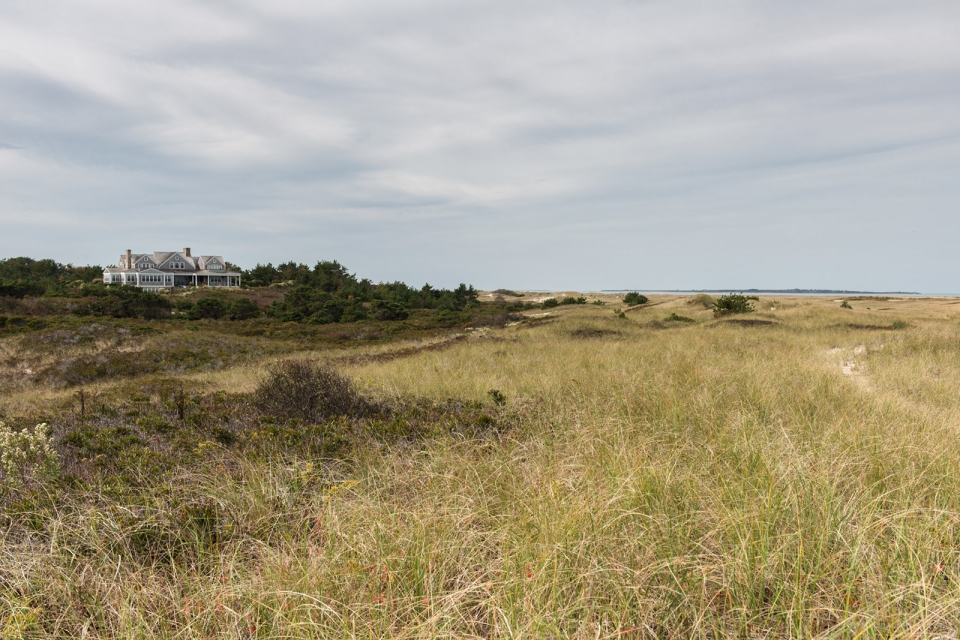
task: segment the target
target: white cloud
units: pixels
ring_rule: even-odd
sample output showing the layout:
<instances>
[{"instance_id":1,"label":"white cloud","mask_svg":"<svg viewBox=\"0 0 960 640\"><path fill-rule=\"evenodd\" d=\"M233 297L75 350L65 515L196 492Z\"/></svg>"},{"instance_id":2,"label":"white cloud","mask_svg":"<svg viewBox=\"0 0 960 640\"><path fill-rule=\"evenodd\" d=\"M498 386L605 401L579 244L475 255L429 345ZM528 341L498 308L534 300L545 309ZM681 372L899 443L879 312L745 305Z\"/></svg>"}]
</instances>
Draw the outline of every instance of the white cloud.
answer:
<instances>
[{"instance_id":1,"label":"white cloud","mask_svg":"<svg viewBox=\"0 0 960 640\"><path fill-rule=\"evenodd\" d=\"M222 241L248 247L269 228L272 241L256 259L338 257L404 278L405 249L426 239L461 247L465 238L482 237L510 252L516 237L531 234L571 247L592 237L608 239L589 267L572 273L548 245L504 258L504 277L527 270L550 281L522 282L531 286L579 286L570 273L601 286L625 270L646 268L656 252L632 253L638 233L647 247L686 238L704 248L719 238L769 241L769 236L827 211L844 226L876 225L873 241L887 247L905 241L881 222L908 215L934 222L957 204L960 187L948 186L960 163L955 155L960 78L960 4L932 0L909 3L852 1L773 4L752 0L654 2L404 2L206 1L43 0L0 6L0 170L0 220L29 209L89 222L83 242L121 241L124 231L93 232L104 221L139 212L163 217L168 233L190 236L205 219L221 229L224 217L238 221ZM785 281L845 276L803 257L801 234L794 234L795 261L764 270ZM702 286L696 277L719 277L714 257L703 249L684 274L658 273L658 286ZM466 280L490 273L487 252L436 252L437 266L456 259ZM914 288L945 288L936 266L948 256L922 247L907 247L929 271ZM22 237L0 239L0 253L21 253ZM893 283L903 275L881 261L874 270ZM751 272L746 261L726 274ZM72 251L67 241L44 250ZM416 262L429 269L429 251ZM858 266L849 277L867 280Z\"/></svg>"}]
</instances>

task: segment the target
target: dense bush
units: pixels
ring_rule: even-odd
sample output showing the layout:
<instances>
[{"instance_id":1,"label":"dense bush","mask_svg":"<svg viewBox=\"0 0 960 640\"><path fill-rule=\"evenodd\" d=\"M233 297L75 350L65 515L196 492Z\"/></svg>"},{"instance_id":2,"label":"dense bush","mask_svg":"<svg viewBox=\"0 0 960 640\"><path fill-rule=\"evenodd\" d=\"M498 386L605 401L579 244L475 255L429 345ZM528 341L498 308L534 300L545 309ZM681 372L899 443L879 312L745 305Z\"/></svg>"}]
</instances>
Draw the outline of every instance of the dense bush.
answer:
<instances>
[{"instance_id":1,"label":"dense bush","mask_svg":"<svg viewBox=\"0 0 960 640\"><path fill-rule=\"evenodd\" d=\"M738 294L730 294L721 296L714 301L714 314L719 316L724 315L746 313L756 311L750 301L757 301L760 299L756 296L745 296L742 293Z\"/></svg>"},{"instance_id":2,"label":"dense bush","mask_svg":"<svg viewBox=\"0 0 960 640\"><path fill-rule=\"evenodd\" d=\"M449 318L468 307L478 305L478 292L471 286L461 283L455 290L437 289L427 284L417 290L401 282L375 284L367 279L359 279L336 261L320 261L313 268L289 261L276 267L270 264L257 266L243 273L244 285L249 286L281 286L290 288L283 299L262 310L252 301L229 302L218 296L208 296L194 303L184 299L175 303L180 317L190 319L228 317L235 321L266 315L284 322L303 322L317 324L358 321L371 317L380 320L396 321L408 319L410 309L429 309L437 311L439 317ZM13 258L0 262L0 298L48 297L99 298L69 308L81 315L154 318L169 316L171 305L163 297L143 292L144 297L126 290L135 288L93 282L103 274L100 266L75 267L50 260L33 260L29 258Z\"/></svg>"},{"instance_id":3,"label":"dense bush","mask_svg":"<svg viewBox=\"0 0 960 640\"><path fill-rule=\"evenodd\" d=\"M244 320L256 318L261 315L261 309L256 303L249 299L245 298L238 298L229 304L226 309L228 317L232 320Z\"/></svg>"},{"instance_id":4,"label":"dense bush","mask_svg":"<svg viewBox=\"0 0 960 640\"><path fill-rule=\"evenodd\" d=\"M406 318L408 309L434 309L438 311L459 311L470 305L477 305L477 291L471 286L462 284L454 290L436 289L427 284L417 290L401 282L375 284L368 279L358 279L337 262L321 261L312 269L303 264L285 263L278 266L260 265L244 273L244 281L249 285L270 285L288 282L294 284L281 301L275 302L265 310L267 315L284 321L307 322L317 324L357 321L370 316L384 320L401 320Z\"/></svg>"},{"instance_id":5,"label":"dense bush","mask_svg":"<svg viewBox=\"0 0 960 640\"><path fill-rule=\"evenodd\" d=\"M623 299L623 303L632 306L645 304L650 300L645 296L638 292L634 291L626 294Z\"/></svg>"},{"instance_id":6,"label":"dense bush","mask_svg":"<svg viewBox=\"0 0 960 640\"><path fill-rule=\"evenodd\" d=\"M220 319L227 313L227 306L220 298L212 296L207 296L196 301L195 307L198 317L212 319Z\"/></svg>"},{"instance_id":7,"label":"dense bush","mask_svg":"<svg viewBox=\"0 0 960 640\"><path fill-rule=\"evenodd\" d=\"M189 312L195 308L195 304L192 300L188 299L178 299L173 302L173 307L179 311Z\"/></svg>"},{"instance_id":8,"label":"dense bush","mask_svg":"<svg viewBox=\"0 0 960 640\"><path fill-rule=\"evenodd\" d=\"M46 290L46 286L39 282L17 280L15 281L0 281L0 297L4 297L23 298L29 296L37 296L42 295Z\"/></svg>"},{"instance_id":9,"label":"dense bush","mask_svg":"<svg viewBox=\"0 0 960 640\"><path fill-rule=\"evenodd\" d=\"M284 419L296 419L309 423L316 422L325 418L343 415L356 415L368 413L371 407L355 390L351 381L328 366L307 360L284 360L270 367L265 378L261 381L255 393L255 405L262 415Z\"/></svg>"},{"instance_id":10,"label":"dense bush","mask_svg":"<svg viewBox=\"0 0 960 640\"><path fill-rule=\"evenodd\" d=\"M73 294L82 285L101 277L103 269L99 266L82 266L78 267L68 264L62 264L50 259L35 260L27 257L18 257L0 260L0 297L10 296L16 298L49 294L65 294L68 288L73 289Z\"/></svg>"},{"instance_id":11,"label":"dense bush","mask_svg":"<svg viewBox=\"0 0 960 640\"><path fill-rule=\"evenodd\" d=\"M372 309L374 316L377 320L403 320L407 318L409 314L399 303L387 301L377 301L372 304Z\"/></svg>"},{"instance_id":12,"label":"dense bush","mask_svg":"<svg viewBox=\"0 0 960 640\"><path fill-rule=\"evenodd\" d=\"M576 297L568 296L561 299L551 298L544 300L540 307L545 309L554 308L563 305L575 305L586 304L586 297Z\"/></svg>"},{"instance_id":13,"label":"dense bush","mask_svg":"<svg viewBox=\"0 0 960 640\"><path fill-rule=\"evenodd\" d=\"M172 305L165 297L156 293L148 292L133 286L115 286L109 288L109 294L87 302L82 302L74 309L74 313L78 315L108 316L118 318L132 318L155 319L169 317Z\"/></svg>"}]
</instances>

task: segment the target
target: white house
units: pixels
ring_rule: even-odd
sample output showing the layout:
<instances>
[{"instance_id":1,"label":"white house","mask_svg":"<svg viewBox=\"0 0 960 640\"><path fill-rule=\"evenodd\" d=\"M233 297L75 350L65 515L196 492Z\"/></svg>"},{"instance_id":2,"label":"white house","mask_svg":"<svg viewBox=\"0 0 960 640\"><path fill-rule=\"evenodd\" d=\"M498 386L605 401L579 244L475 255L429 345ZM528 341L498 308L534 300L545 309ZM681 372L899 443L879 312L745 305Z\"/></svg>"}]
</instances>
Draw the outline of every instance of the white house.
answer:
<instances>
[{"instance_id":1,"label":"white house","mask_svg":"<svg viewBox=\"0 0 960 640\"><path fill-rule=\"evenodd\" d=\"M104 268L103 279L104 284L122 284L140 287L147 291L157 291L189 286L229 287L240 286L241 274L230 270L222 256L206 256L192 257L190 248L185 248L180 252L155 252L151 254L133 254L129 249L121 256L117 267Z\"/></svg>"}]
</instances>

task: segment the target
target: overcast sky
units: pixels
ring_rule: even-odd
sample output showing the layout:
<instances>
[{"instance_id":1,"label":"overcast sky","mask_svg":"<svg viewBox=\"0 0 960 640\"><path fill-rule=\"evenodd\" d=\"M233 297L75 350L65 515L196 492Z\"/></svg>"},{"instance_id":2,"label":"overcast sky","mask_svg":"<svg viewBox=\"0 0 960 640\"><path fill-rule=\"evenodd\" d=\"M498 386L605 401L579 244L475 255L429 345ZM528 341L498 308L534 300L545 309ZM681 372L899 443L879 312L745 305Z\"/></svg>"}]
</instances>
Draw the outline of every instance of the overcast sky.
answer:
<instances>
[{"instance_id":1,"label":"overcast sky","mask_svg":"<svg viewBox=\"0 0 960 640\"><path fill-rule=\"evenodd\" d=\"M120 253L193 248L195 253L219 254L246 268L260 262L338 260L362 277L420 284L549 289L806 287L960 293L960 1L767 1L501 2L374 1L5 0L0 7L0 257L26 255L82 264L115 262Z\"/></svg>"}]
</instances>

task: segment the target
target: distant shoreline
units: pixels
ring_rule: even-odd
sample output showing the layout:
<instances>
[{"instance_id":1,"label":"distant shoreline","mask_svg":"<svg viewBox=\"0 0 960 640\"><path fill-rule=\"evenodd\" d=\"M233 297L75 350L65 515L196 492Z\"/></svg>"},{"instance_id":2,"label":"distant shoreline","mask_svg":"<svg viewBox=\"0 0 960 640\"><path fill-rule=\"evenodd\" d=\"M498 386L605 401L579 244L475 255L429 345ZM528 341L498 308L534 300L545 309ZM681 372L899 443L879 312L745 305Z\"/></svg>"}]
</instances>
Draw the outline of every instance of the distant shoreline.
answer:
<instances>
[{"instance_id":1,"label":"distant shoreline","mask_svg":"<svg viewBox=\"0 0 960 640\"><path fill-rule=\"evenodd\" d=\"M600 293L617 293L635 291L646 293L654 293L693 294L700 293L723 294L735 293L752 294L806 295L879 295L892 296L953 295L958 294L924 294L917 292L893 291L865 291L843 290L808 289L718 289L710 290L706 289L694 290L662 290L620 289L610 290L604 289Z\"/></svg>"}]
</instances>

